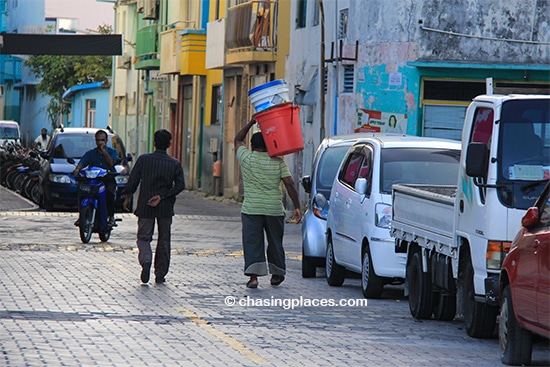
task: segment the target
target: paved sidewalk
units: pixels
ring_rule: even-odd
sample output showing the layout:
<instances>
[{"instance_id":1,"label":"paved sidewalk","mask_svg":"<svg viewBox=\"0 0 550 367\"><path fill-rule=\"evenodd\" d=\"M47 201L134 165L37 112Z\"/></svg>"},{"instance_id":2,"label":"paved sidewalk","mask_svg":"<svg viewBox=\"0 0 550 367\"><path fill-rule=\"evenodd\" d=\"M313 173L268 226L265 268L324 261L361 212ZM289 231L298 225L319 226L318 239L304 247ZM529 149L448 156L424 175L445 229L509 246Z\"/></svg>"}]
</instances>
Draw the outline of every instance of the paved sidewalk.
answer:
<instances>
[{"instance_id":1,"label":"paved sidewalk","mask_svg":"<svg viewBox=\"0 0 550 367\"><path fill-rule=\"evenodd\" d=\"M39 207L29 200L10 190L5 187L0 185L0 211L10 211L31 210L35 210Z\"/></svg>"},{"instance_id":2,"label":"paved sidewalk","mask_svg":"<svg viewBox=\"0 0 550 367\"><path fill-rule=\"evenodd\" d=\"M287 279L278 287L269 286L269 277L261 277L258 289L246 289L246 278L242 273L241 226L237 206L203 198L197 193L186 193L181 204L197 209L174 216L172 260L166 283L142 285L139 280L140 269L135 248L136 219L131 213L119 214L122 219L108 243L101 243L95 233L89 244L83 245L73 224L76 213L32 211L0 211L0 362L0 366L363 366L500 366L498 341L495 337L484 341L467 337L462 320L443 322L430 320L418 321L410 316L407 301L400 286L386 288L382 299L363 301L359 279L346 279L343 287L329 287L320 270L317 278L303 279L300 272L301 236L299 225L286 224L284 241L287 258ZM549 342L537 341L534 347L533 365L550 365ZM319 302L335 302L324 306Z\"/></svg>"}]
</instances>

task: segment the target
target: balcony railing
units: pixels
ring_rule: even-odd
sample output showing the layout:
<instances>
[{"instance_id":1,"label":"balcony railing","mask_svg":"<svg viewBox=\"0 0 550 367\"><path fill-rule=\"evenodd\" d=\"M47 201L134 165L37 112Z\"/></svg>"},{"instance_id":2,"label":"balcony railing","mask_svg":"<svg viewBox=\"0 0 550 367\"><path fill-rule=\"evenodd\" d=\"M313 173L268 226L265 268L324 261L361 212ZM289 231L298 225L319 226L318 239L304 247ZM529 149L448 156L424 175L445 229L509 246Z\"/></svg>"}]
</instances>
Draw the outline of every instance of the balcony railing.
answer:
<instances>
[{"instance_id":1,"label":"balcony railing","mask_svg":"<svg viewBox=\"0 0 550 367\"><path fill-rule=\"evenodd\" d=\"M137 31L136 42L136 53L137 61L135 65L135 69L159 69L160 66L158 40L158 25L151 25L142 28Z\"/></svg>"},{"instance_id":2,"label":"balcony railing","mask_svg":"<svg viewBox=\"0 0 550 367\"><path fill-rule=\"evenodd\" d=\"M277 2L267 1L250 1L230 8L229 7L227 15L226 34L225 42L228 53L255 51L260 52L276 52L277 42L276 36L277 32L276 26L277 12Z\"/></svg>"}]
</instances>

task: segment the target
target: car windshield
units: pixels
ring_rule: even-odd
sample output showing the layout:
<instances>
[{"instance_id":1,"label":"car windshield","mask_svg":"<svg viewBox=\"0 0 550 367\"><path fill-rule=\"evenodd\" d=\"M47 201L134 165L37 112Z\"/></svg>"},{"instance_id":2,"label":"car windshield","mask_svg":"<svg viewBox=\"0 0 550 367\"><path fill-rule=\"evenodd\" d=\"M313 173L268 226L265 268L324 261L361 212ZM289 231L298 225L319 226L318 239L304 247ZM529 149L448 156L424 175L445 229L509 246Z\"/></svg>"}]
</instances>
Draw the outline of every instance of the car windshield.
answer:
<instances>
[{"instance_id":1,"label":"car windshield","mask_svg":"<svg viewBox=\"0 0 550 367\"><path fill-rule=\"evenodd\" d=\"M66 158L70 157L76 159L80 159L87 151L96 147L95 139L93 134L61 134L56 136L54 150L54 158ZM112 137L111 135L106 145L113 148ZM117 151L120 144L117 139ZM121 153L119 150L119 157Z\"/></svg>"},{"instance_id":2,"label":"car windshield","mask_svg":"<svg viewBox=\"0 0 550 367\"><path fill-rule=\"evenodd\" d=\"M343 158L350 146L337 146L327 148L322 156L318 166L317 179L316 185L317 187L317 191L326 191L330 192L333 182Z\"/></svg>"},{"instance_id":3,"label":"car windshield","mask_svg":"<svg viewBox=\"0 0 550 367\"><path fill-rule=\"evenodd\" d=\"M456 185L458 176L458 168L460 157L460 150L455 150L412 148L397 148L393 149L383 149L381 156L382 163L381 180L380 186L385 193L391 193L392 185L397 183L418 184Z\"/></svg>"}]
</instances>

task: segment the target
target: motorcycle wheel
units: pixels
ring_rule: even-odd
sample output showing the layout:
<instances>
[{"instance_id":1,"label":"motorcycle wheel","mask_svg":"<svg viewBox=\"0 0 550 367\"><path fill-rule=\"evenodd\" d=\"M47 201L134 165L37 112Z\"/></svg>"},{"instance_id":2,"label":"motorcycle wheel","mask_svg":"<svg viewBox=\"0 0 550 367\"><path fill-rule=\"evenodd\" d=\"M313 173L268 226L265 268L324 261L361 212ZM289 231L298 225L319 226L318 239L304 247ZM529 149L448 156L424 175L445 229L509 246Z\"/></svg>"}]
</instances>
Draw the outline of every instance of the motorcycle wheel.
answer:
<instances>
[{"instance_id":1,"label":"motorcycle wheel","mask_svg":"<svg viewBox=\"0 0 550 367\"><path fill-rule=\"evenodd\" d=\"M79 211L80 213L79 231L81 240L84 243L88 243L92 237L93 227L94 223L93 216L94 209L92 205L88 205L84 207L80 207Z\"/></svg>"},{"instance_id":2,"label":"motorcycle wheel","mask_svg":"<svg viewBox=\"0 0 550 367\"><path fill-rule=\"evenodd\" d=\"M33 186L34 186L36 182L31 175L27 175L24 180L23 184L22 185L22 189L21 193L25 198L30 199L31 199L31 190Z\"/></svg>"},{"instance_id":3,"label":"motorcycle wheel","mask_svg":"<svg viewBox=\"0 0 550 367\"><path fill-rule=\"evenodd\" d=\"M40 205L42 197L42 189L40 183L36 181L35 180L30 191L30 195L31 199L36 205Z\"/></svg>"},{"instance_id":4,"label":"motorcycle wheel","mask_svg":"<svg viewBox=\"0 0 550 367\"><path fill-rule=\"evenodd\" d=\"M99 233L99 237L102 242L106 242L110 239L111 229L105 229L105 231L101 233Z\"/></svg>"}]
</instances>

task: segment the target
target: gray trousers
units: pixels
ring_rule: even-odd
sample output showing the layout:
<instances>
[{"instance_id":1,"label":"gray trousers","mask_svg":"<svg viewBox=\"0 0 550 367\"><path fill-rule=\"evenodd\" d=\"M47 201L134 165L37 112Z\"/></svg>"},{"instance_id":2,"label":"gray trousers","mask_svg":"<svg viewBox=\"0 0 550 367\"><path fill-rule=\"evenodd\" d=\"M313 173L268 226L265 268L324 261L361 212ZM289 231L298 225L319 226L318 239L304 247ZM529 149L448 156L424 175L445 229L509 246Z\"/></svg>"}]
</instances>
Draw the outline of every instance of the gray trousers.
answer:
<instances>
[{"instance_id":1,"label":"gray trousers","mask_svg":"<svg viewBox=\"0 0 550 367\"><path fill-rule=\"evenodd\" d=\"M137 244L139 252L138 255L139 264L142 265L147 262L152 262L152 252L151 243L153 236L155 221L157 222L158 230L158 236L154 262L155 276L160 278L165 276L168 272L170 263L171 243L171 231L172 217L162 218L144 218L138 217Z\"/></svg>"},{"instance_id":2,"label":"gray trousers","mask_svg":"<svg viewBox=\"0 0 550 367\"><path fill-rule=\"evenodd\" d=\"M242 222L242 236L244 257L245 263L244 270L244 274L248 276L253 275L263 276L268 274L268 272L274 275L285 275L286 271L285 254L283 246L284 222L284 216L275 216L253 215L241 214ZM264 231L267 239L267 252L265 248ZM266 252L267 254L267 264L266 261Z\"/></svg>"}]
</instances>

